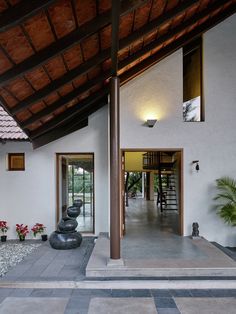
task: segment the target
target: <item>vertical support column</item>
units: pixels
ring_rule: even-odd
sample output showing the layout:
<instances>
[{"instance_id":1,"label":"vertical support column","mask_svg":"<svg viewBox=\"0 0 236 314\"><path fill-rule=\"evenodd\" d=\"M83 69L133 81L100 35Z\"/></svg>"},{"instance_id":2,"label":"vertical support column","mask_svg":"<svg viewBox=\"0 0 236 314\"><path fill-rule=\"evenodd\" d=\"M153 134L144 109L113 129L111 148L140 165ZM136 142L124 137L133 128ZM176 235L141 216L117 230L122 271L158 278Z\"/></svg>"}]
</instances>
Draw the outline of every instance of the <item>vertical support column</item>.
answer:
<instances>
[{"instance_id":1,"label":"vertical support column","mask_svg":"<svg viewBox=\"0 0 236 314\"><path fill-rule=\"evenodd\" d=\"M119 95L120 82L118 77L112 77L110 80L111 87L110 100L110 259L120 259L120 135L119 103L120 102Z\"/></svg>"},{"instance_id":2,"label":"vertical support column","mask_svg":"<svg viewBox=\"0 0 236 314\"><path fill-rule=\"evenodd\" d=\"M149 181L150 180L149 184L150 194L150 200L153 201L154 199L154 173L152 170L150 173Z\"/></svg>"},{"instance_id":3,"label":"vertical support column","mask_svg":"<svg viewBox=\"0 0 236 314\"><path fill-rule=\"evenodd\" d=\"M142 172L142 197L144 200L145 196L145 172Z\"/></svg>"},{"instance_id":4,"label":"vertical support column","mask_svg":"<svg viewBox=\"0 0 236 314\"><path fill-rule=\"evenodd\" d=\"M150 200L150 172L146 172L146 200Z\"/></svg>"}]
</instances>

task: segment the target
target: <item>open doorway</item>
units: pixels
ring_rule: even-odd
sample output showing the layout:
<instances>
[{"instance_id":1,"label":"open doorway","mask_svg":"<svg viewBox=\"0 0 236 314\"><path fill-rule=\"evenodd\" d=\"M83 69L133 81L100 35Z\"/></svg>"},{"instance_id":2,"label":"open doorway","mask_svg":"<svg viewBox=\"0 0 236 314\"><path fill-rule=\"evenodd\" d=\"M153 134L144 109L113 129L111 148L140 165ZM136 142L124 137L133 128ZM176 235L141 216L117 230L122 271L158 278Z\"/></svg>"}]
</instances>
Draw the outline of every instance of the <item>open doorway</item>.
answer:
<instances>
[{"instance_id":1,"label":"open doorway","mask_svg":"<svg viewBox=\"0 0 236 314\"><path fill-rule=\"evenodd\" d=\"M122 201L123 207L122 221L123 231L123 235L128 235L142 232L147 234L154 232L159 232L177 235L183 235L183 206L182 202L183 186L183 175L182 171L183 151L180 149L165 149L161 150L122 150L122 167L123 197Z\"/></svg>"},{"instance_id":2,"label":"open doorway","mask_svg":"<svg viewBox=\"0 0 236 314\"><path fill-rule=\"evenodd\" d=\"M66 210L68 206L72 206L78 199L81 199L83 203L80 214L77 218L78 226L77 228L79 232L86 233L94 233L94 157L93 153L58 153L57 156L57 221L66 215Z\"/></svg>"}]
</instances>

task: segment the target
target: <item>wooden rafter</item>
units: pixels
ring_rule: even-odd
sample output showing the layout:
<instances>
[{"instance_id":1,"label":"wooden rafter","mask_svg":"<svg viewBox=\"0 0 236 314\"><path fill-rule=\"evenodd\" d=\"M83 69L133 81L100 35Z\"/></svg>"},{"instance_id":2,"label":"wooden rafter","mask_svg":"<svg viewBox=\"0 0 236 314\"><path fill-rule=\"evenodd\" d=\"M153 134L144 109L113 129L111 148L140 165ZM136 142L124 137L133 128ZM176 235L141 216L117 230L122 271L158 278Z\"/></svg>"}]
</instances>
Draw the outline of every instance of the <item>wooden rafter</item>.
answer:
<instances>
[{"instance_id":1,"label":"wooden rafter","mask_svg":"<svg viewBox=\"0 0 236 314\"><path fill-rule=\"evenodd\" d=\"M198 37L207 30L213 27L228 17L232 14L236 12L236 4L231 4L224 12L217 15L209 19L198 27L192 31L181 37L172 43L168 45L156 53L152 55L148 58L138 64L134 67L122 74L120 78L121 80L121 85L123 85L152 66L168 56L193 40Z\"/></svg>"},{"instance_id":2,"label":"wooden rafter","mask_svg":"<svg viewBox=\"0 0 236 314\"><path fill-rule=\"evenodd\" d=\"M109 71L102 74L94 79L86 83L82 86L74 90L70 93L60 99L53 104L37 113L22 123L20 127L25 128L31 124L45 116L49 115L59 108L75 98L80 94L87 91L91 88L96 84L102 82L110 77ZM162 44L170 39L174 36L186 29L190 26L194 24L197 20L202 18L209 14L209 7L203 11L199 13L192 19L183 23L179 26L174 29L169 33L160 37L153 42L147 45L142 49L119 63L119 69L124 68L158 46ZM219 8L221 1L218 1L211 7L213 11Z\"/></svg>"},{"instance_id":3,"label":"wooden rafter","mask_svg":"<svg viewBox=\"0 0 236 314\"><path fill-rule=\"evenodd\" d=\"M34 131L30 132L30 137L33 139L37 137L62 124L74 116L78 114L89 107L94 103L103 99L105 95L107 95L109 90L108 87L105 87L100 90L99 91L94 93L85 99L83 100L78 104L69 109L61 114L60 114L54 118L50 121L46 123L41 127L38 128ZM103 105L105 105L105 102L103 102Z\"/></svg>"},{"instance_id":4,"label":"wooden rafter","mask_svg":"<svg viewBox=\"0 0 236 314\"><path fill-rule=\"evenodd\" d=\"M17 4L14 6L1 13L0 24L0 32L6 31L9 28L17 25L23 22L27 19L33 16L42 10L46 8L55 2L57 0L25 0L27 1L22 1Z\"/></svg>"},{"instance_id":5,"label":"wooden rafter","mask_svg":"<svg viewBox=\"0 0 236 314\"><path fill-rule=\"evenodd\" d=\"M68 123L67 124L54 129L38 138L34 139L33 144L33 148L35 149L42 146L47 144L62 137L67 135L71 133L87 126L88 126L88 117L81 121L82 120L78 118L80 117L77 117L73 120L76 120Z\"/></svg>"},{"instance_id":6,"label":"wooden rafter","mask_svg":"<svg viewBox=\"0 0 236 314\"><path fill-rule=\"evenodd\" d=\"M81 94L88 91L97 84L102 82L104 80L109 77L110 73L104 73L99 76L87 82L81 86L77 88L76 88L71 92L62 97L49 106L33 115L33 116L29 118L22 123L21 122L21 127L24 129L28 127L29 125L46 116L51 114L59 108L65 105L77 97Z\"/></svg>"},{"instance_id":7,"label":"wooden rafter","mask_svg":"<svg viewBox=\"0 0 236 314\"><path fill-rule=\"evenodd\" d=\"M86 74L95 67L110 57L110 47L81 65L75 68L66 74L62 77L54 81L42 89L36 92L32 95L20 102L12 109L11 113L14 115L22 111L26 108L39 101L46 97L49 94L57 90L62 87L62 86L83 75ZM120 41L119 45L121 50L129 46L139 38L151 32L155 29L159 27L163 24L172 19L183 11L187 8L193 5L197 1L188 1L182 4L177 8L170 10L164 17L158 18L154 20L146 26L145 26L134 32L130 35Z\"/></svg>"},{"instance_id":8,"label":"wooden rafter","mask_svg":"<svg viewBox=\"0 0 236 314\"><path fill-rule=\"evenodd\" d=\"M26 59L26 60L15 66L4 73L0 75L0 86L4 85L13 79L17 77L21 76L39 66L43 64L47 61L51 59L55 56L64 52L71 47L79 43L86 38L90 36L99 30L107 25L111 22L111 10L98 16L91 21L82 26L60 39L50 45L39 52ZM123 0L121 10L122 8L122 15L126 14L147 2L149 0Z\"/></svg>"}]
</instances>

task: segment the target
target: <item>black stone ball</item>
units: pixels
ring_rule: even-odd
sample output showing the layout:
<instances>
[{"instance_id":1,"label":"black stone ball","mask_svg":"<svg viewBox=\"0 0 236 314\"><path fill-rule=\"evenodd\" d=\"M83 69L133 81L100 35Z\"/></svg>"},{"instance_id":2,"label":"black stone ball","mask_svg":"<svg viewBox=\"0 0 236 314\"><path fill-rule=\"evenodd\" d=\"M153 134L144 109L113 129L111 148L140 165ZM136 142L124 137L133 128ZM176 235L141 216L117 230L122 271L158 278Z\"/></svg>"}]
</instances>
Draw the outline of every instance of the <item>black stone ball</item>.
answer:
<instances>
[{"instance_id":1,"label":"black stone ball","mask_svg":"<svg viewBox=\"0 0 236 314\"><path fill-rule=\"evenodd\" d=\"M81 207L83 203L81 199L76 199L78 200L74 200L73 205L73 206L80 207Z\"/></svg>"},{"instance_id":2,"label":"black stone ball","mask_svg":"<svg viewBox=\"0 0 236 314\"><path fill-rule=\"evenodd\" d=\"M79 216L80 212L80 208L76 206L71 206L67 208L67 215L70 217L75 218Z\"/></svg>"},{"instance_id":3,"label":"black stone ball","mask_svg":"<svg viewBox=\"0 0 236 314\"><path fill-rule=\"evenodd\" d=\"M71 231L75 231L76 227L78 226L78 222L74 219L68 218L68 217L66 218L62 218L59 223L58 225L58 229L63 232L63 231L67 232Z\"/></svg>"}]
</instances>

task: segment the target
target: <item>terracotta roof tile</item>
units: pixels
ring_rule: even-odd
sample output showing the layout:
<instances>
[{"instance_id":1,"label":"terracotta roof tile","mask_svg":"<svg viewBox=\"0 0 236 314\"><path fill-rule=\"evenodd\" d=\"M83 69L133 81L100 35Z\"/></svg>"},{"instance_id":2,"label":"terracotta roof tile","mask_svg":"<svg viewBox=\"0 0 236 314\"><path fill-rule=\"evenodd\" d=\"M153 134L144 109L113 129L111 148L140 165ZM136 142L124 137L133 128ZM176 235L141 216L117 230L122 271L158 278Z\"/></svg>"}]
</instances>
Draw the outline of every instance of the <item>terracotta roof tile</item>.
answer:
<instances>
[{"instance_id":1,"label":"terracotta roof tile","mask_svg":"<svg viewBox=\"0 0 236 314\"><path fill-rule=\"evenodd\" d=\"M0 140L27 140L28 138L26 134L17 126L17 124L13 118L9 116L7 112L0 106Z\"/></svg>"}]
</instances>

